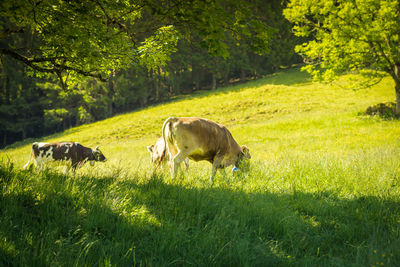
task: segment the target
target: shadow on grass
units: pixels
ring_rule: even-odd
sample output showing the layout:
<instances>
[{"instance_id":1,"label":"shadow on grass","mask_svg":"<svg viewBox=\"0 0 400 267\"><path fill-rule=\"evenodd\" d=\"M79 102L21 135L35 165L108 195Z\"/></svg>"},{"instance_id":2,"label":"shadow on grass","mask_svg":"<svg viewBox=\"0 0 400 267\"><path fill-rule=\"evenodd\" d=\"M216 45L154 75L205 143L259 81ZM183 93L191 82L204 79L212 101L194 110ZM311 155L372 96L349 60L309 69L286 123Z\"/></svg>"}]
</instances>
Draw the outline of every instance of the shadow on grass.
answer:
<instances>
[{"instance_id":1,"label":"shadow on grass","mask_svg":"<svg viewBox=\"0 0 400 267\"><path fill-rule=\"evenodd\" d=\"M298 192L283 194L264 192L251 194L223 187L207 188L188 188L181 185L164 183L162 177L154 176L145 182L138 183L134 180L119 180L114 177L70 177L48 172L37 178L32 172L8 170L1 168L2 178L6 173L8 178L0 180L2 190L0 205L0 265L9 266L19 265L28 266L97 266L110 265L114 266L145 265L164 266L168 265L223 266L283 266L294 265L333 266L366 266L381 262L387 265L398 266L400 259L398 252L400 227L398 221L400 202L383 200L375 197L366 197L349 200L337 198L329 192L310 194Z\"/></svg>"},{"instance_id":2,"label":"shadow on grass","mask_svg":"<svg viewBox=\"0 0 400 267\"><path fill-rule=\"evenodd\" d=\"M64 135L76 133L80 131L82 126L77 126L66 130L62 132L53 133L53 134L47 136L35 138L28 138L24 140L15 142L15 143L8 145L5 147L0 150L4 151L8 149L14 149L22 147L28 145L30 145L35 142L47 142L47 140L51 139L55 139L64 136ZM62 140L67 142L69 141L73 142L76 140ZM90 126L88 125L90 124L86 125L84 126Z\"/></svg>"},{"instance_id":3,"label":"shadow on grass","mask_svg":"<svg viewBox=\"0 0 400 267\"><path fill-rule=\"evenodd\" d=\"M379 103L368 107L365 112L361 112L357 115L362 116L376 117L387 121L400 119L400 117L396 115L396 103L392 102L387 102L385 103Z\"/></svg>"}]
</instances>

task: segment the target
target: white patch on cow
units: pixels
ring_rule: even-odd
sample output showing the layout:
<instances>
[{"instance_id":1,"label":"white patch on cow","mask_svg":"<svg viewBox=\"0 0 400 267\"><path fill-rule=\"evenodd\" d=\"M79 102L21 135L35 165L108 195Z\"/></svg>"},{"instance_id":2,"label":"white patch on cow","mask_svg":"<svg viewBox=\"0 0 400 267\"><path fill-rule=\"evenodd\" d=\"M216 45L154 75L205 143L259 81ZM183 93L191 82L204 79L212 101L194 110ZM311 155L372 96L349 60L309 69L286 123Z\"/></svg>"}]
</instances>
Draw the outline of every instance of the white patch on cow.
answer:
<instances>
[{"instance_id":1,"label":"white patch on cow","mask_svg":"<svg viewBox=\"0 0 400 267\"><path fill-rule=\"evenodd\" d=\"M37 147L40 148L47 144L48 143L41 142L35 143L39 146Z\"/></svg>"},{"instance_id":2,"label":"white patch on cow","mask_svg":"<svg viewBox=\"0 0 400 267\"><path fill-rule=\"evenodd\" d=\"M37 167L40 169L42 169L46 163L47 161L48 163L49 159L43 155L39 155L39 156L35 158L35 162ZM41 152L43 152L42 150Z\"/></svg>"},{"instance_id":3,"label":"white patch on cow","mask_svg":"<svg viewBox=\"0 0 400 267\"><path fill-rule=\"evenodd\" d=\"M79 143L77 142L73 143L76 145L79 145Z\"/></svg>"},{"instance_id":4,"label":"white patch on cow","mask_svg":"<svg viewBox=\"0 0 400 267\"><path fill-rule=\"evenodd\" d=\"M45 157L46 155L46 159L47 158L53 159L53 150L52 152L53 148L54 147L49 147L51 148L47 151Z\"/></svg>"},{"instance_id":5,"label":"white patch on cow","mask_svg":"<svg viewBox=\"0 0 400 267\"><path fill-rule=\"evenodd\" d=\"M63 153L67 154L69 152L69 148L71 147L67 146L67 148L65 152Z\"/></svg>"},{"instance_id":6,"label":"white patch on cow","mask_svg":"<svg viewBox=\"0 0 400 267\"><path fill-rule=\"evenodd\" d=\"M35 158L35 164L37 168L41 169L43 165L44 165L43 160L42 158Z\"/></svg>"},{"instance_id":7,"label":"white patch on cow","mask_svg":"<svg viewBox=\"0 0 400 267\"><path fill-rule=\"evenodd\" d=\"M42 150L39 151L39 155L34 159L37 166L41 169L43 168L45 164L49 161L54 161L53 156L53 147L49 147L51 148L46 152Z\"/></svg>"},{"instance_id":8,"label":"white patch on cow","mask_svg":"<svg viewBox=\"0 0 400 267\"><path fill-rule=\"evenodd\" d=\"M67 157L67 156L64 157L59 160L66 163L71 163L72 165L72 159Z\"/></svg>"}]
</instances>

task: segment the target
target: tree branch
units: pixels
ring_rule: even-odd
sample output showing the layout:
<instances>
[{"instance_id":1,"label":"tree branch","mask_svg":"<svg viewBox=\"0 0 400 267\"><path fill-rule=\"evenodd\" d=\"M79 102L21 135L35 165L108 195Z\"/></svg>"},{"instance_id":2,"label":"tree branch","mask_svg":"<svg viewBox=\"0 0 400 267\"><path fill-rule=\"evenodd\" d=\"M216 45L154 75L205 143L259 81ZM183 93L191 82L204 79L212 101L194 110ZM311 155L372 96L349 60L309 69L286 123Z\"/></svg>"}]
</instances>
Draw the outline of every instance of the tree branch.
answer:
<instances>
[{"instance_id":1,"label":"tree branch","mask_svg":"<svg viewBox=\"0 0 400 267\"><path fill-rule=\"evenodd\" d=\"M64 71L68 70L73 71L79 74L84 76L96 78L104 82L108 80L99 73L95 73L95 71L85 71L81 69L74 67L68 66L64 64L60 64L56 62L56 60L65 59L64 57L33 58L29 58L18 53L10 49L0 48L0 54L8 55L21 62L25 64L35 70L42 72L55 74L60 75ZM41 67L35 63L44 63L46 62L50 63L55 67L49 68Z\"/></svg>"},{"instance_id":2,"label":"tree branch","mask_svg":"<svg viewBox=\"0 0 400 267\"><path fill-rule=\"evenodd\" d=\"M103 12L106 18L106 23L108 29L109 25L115 25L121 30L127 34L130 38L134 46L135 44L136 46L136 42L133 35L131 33L127 28L125 24L122 23L118 20L110 16L105 8L100 1L96 0L93 0L100 8Z\"/></svg>"},{"instance_id":3,"label":"tree branch","mask_svg":"<svg viewBox=\"0 0 400 267\"><path fill-rule=\"evenodd\" d=\"M55 70L51 68L46 68L35 65L35 63L42 62L51 62L52 59L54 60L54 58L39 58L34 59L26 57L10 49L2 48L0 48L0 54L7 55L8 55L21 62L38 71L44 72L47 73L55 73Z\"/></svg>"},{"instance_id":4,"label":"tree branch","mask_svg":"<svg viewBox=\"0 0 400 267\"><path fill-rule=\"evenodd\" d=\"M5 38L11 35L12 34L16 33L20 33L24 32L23 28L7 28L3 30L0 34L0 40Z\"/></svg>"}]
</instances>

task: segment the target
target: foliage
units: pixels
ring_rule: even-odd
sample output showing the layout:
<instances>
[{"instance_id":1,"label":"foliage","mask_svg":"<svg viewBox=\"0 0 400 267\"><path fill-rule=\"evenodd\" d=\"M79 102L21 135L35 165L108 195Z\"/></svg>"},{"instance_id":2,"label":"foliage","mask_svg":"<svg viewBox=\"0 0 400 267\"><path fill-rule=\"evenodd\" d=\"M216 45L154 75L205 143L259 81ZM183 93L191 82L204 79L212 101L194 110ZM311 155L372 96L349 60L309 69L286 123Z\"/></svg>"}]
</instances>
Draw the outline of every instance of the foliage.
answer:
<instances>
[{"instance_id":1,"label":"foliage","mask_svg":"<svg viewBox=\"0 0 400 267\"><path fill-rule=\"evenodd\" d=\"M91 76L104 81L113 72L126 68L131 64L143 64L150 68L159 67L165 64L176 50L176 44L179 37L188 37L192 34L197 34L209 52L216 55L228 56L227 45L222 40L225 32L234 30L237 38L245 35L256 52L264 52L268 44L269 35L267 26L250 12L252 5L244 1L237 0L219 1L182 1L178 0L124 1L95 0L83 2L79 1L34 1L18 0L16 1L2 1L0 8L2 20L0 26L0 41L4 47L0 49L0 55L7 55L26 64L39 75L55 73L60 81L61 86L65 89L70 81L80 76ZM32 41L21 45L19 34L31 33L29 37ZM230 25L235 25L234 29Z\"/></svg>"},{"instance_id":2,"label":"foliage","mask_svg":"<svg viewBox=\"0 0 400 267\"><path fill-rule=\"evenodd\" d=\"M28 72L9 55L2 55L2 64L0 80L2 105L7 112L13 112L13 116L5 114L0 119L0 137L3 141L1 146L26 138L40 136L64 130L76 125L99 120L148 105L165 101L180 94L190 94L194 91L217 88L230 83L256 78L275 71L282 67L287 67L300 62L292 49L301 40L291 34L291 25L282 15L283 6L279 0L274 0L266 4L262 1L247 3L235 1L228 5L223 4L229 2L181 1L182 6L179 12L188 12L187 15L175 13L176 6L169 7L168 11L158 9L163 2L145 7L150 1L143 5L141 16L135 22L136 27L126 24L139 34L134 50L137 57L129 62L126 68L118 71L114 69L110 72L107 83L92 77L81 77L67 71L62 76L64 84L60 83L56 77L26 77ZM32 46L39 47L44 45L42 40L35 33L25 31L11 34L0 41L5 46L9 45L14 48ZM270 37L262 40L254 36L257 27ZM74 2L59 2L66 8L74 6ZM178 24L172 22L185 18L187 22ZM155 30L150 34L145 31L150 27ZM102 4L91 1L88 6ZM259 23L252 22L247 18L257 19ZM245 11L249 4L253 12ZM224 30L218 28L219 23L223 23ZM18 11L30 5L19 6ZM36 70L36 76L44 74ZM64 33L57 37L63 39ZM247 29L242 23L249 24ZM262 55L262 51L271 53ZM68 23L71 18L64 18ZM237 12L229 12L236 8ZM110 56L106 60L114 60ZM13 95L21 95L14 99ZM194 5L191 10L188 5ZM68 47L69 53L73 47ZM31 94L36 97L26 97ZM21 98L27 98L21 103Z\"/></svg>"},{"instance_id":3,"label":"foliage","mask_svg":"<svg viewBox=\"0 0 400 267\"><path fill-rule=\"evenodd\" d=\"M382 77L382 71L390 75L394 79L397 99L396 115L400 115L400 49L400 41L399 37L400 25L400 19L399 14L400 8L398 0L317 1L311 0L292 0L283 14L296 25L292 28L298 36L308 36L312 35L315 39L296 47L296 51L303 55L310 65L304 68L316 78L331 79L338 73L357 71L361 70L369 76Z\"/></svg>"},{"instance_id":4,"label":"foliage","mask_svg":"<svg viewBox=\"0 0 400 267\"><path fill-rule=\"evenodd\" d=\"M377 116L381 117L385 119L391 119L395 118L395 103L391 102L387 102L389 103L381 103L368 107L366 111L365 112L366 115Z\"/></svg>"},{"instance_id":5,"label":"foliage","mask_svg":"<svg viewBox=\"0 0 400 267\"><path fill-rule=\"evenodd\" d=\"M41 81L41 79L26 77L26 73L22 65L3 57L0 66L0 135L2 139L2 145L30 137L37 137L45 134L41 126L43 125L43 112L48 102L43 96L43 91L35 85Z\"/></svg>"},{"instance_id":6,"label":"foliage","mask_svg":"<svg viewBox=\"0 0 400 267\"><path fill-rule=\"evenodd\" d=\"M335 82L341 86L311 82L308 75L294 68L247 83L178 97L173 101L71 129L42 139L46 141L73 140L92 147L100 145L108 161L93 167L86 165L75 174L64 175L60 166L51 166L47 171L21 170L30 153L30 142L14 144L12 148L1 151L0 176L0 265L52 265L71 266L122 265L275 266L370 266L377 265L398 266L400 262L399 247L400 168L398 159L400 129L398 120L389 120L357 114L373 104L388 101L393 97L393 81L387 76L375 87L354 91L349 88L348 76L343 76ZM175 180L170 179L168 169L153 173L146 146L154 143L160 134L163 119L172 116L203 116L220 122L228 127L237 141L248 146L252 155L250 172L234 175L228 169L226 176L218 173L214 186L209 184L210 163L194 163Z\"/></svg>"},{"instance_id":7,"label":"foliage","mask_svg":"<svg viewBox=\"0 0 400 267\"><path fill-rule=\"evenodd\" d=\"M147 67L149 69L151 69L164 66L169 59L171 54L177 51L176 47L179 37L178 33L172 25L168 26L162 27L156 31L155 35L150 37L143 41L142 45L138 47L138 52L140 56L140 63Z\"/></svg>"}]
</instances>

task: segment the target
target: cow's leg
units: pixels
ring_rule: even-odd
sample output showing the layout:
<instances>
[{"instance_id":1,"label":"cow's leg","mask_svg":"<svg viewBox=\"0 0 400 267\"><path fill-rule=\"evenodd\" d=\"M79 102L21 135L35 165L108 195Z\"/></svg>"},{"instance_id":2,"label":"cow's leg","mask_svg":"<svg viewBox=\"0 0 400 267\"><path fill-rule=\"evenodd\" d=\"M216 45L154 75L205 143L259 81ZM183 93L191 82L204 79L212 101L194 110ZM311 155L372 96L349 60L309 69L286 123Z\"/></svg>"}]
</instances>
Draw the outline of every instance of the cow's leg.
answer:
<instances>
[{"instance_id":1,"label":"cow's leg","mask_svg":"<svg viewBox=\"0 0 400 267\"><path fill-rule=\"evenodd\" d=\"M72 161L71 164L71 168L73 172L74 176L76 172L76 170L79 166L80 163L78 162Z\"/></svg>"},{"instance_id":2,"label":"cow's leg","mask_svg":"<svg viewBox=\"0 0 400 267\"><path fill-rule=\"evenodd\" d=\"M213 179L215 175L217 170L220 166L222 161L222 157L217 156L216 155L212 164L212 167L210 179L211 184L213 184Z\"/></svg>"},{"instance_id":3,"label":"cow's leg","mask_svg":"<svg viewBox=\"0 0 400 267\"><path fill-rule=\"evenodd\" d=\"M39 171L43 171L44 167L44 160L40 157L39 157L35 159L35 163L36 167Z\"/></svg>"},{"instance_id":4,"label":"cow's leg","mask_svg":"<svg viewBox=\"0 0 400 267\"><path fill-rule=\"evenodd\" d=\"M153 171L154 173L157 169L161 168L162 170L162 164L163 162L160 158L154 165Z\"/></svg>"},{"instance_id":5,"label":"cow's leg","mask_svg":"<svg viewBox=\"0 0 400 267\"><path fill-rule=\"evenodd\" d=\"M177 174L178 170L180 166L180 163L188 156L182 151L178 151L178 152L174 157L173 159L171 172L172 174L172 178L175 178Z\"/></svg>"},{"instance_id":6,"label":"cow's leg","mask_svg":"<svg viewBox=\"0 0 400 267\"><path fill-rule=\"evenodd\" d=\"M213 179L216 173L217 169L217 167L213 164L211 172L210 181L212 185L213 183Z\"/></svg>"},{"instance_id":7,"label":"cow's leg","mask_svg":"<svg viewBox=\"0 0 400 267\"><path fill-rule=\"evenodd\" d=\"M189 159L187 158L186 157L184 161L185 165L187 171L189 168Z\"/></svg>"},{"instance_id":8,"label":"cow's leg","mask_svg":"<svg viewBox=\"0 0 400 267\"><path fill-rule=\"evenodd\" d=\"M67 164L64 169L64 174L66 175L69 171L70 168Z\"/></svg>"},{"instance_id":9,"label":"cow's leg","mask_svg":"<svg viewBox=\"0 0 400 267\"><path fill-rule=\"evenodd\" d=\"M174 159L178 153L178 151L174 145L170 144L168 144L169 163L169 165L171 173L171 177L174 178Z\"/></svg>"}]
</instances>

